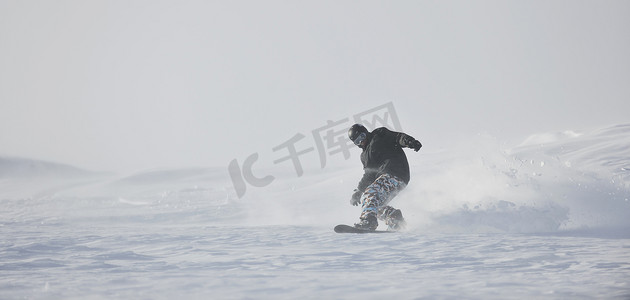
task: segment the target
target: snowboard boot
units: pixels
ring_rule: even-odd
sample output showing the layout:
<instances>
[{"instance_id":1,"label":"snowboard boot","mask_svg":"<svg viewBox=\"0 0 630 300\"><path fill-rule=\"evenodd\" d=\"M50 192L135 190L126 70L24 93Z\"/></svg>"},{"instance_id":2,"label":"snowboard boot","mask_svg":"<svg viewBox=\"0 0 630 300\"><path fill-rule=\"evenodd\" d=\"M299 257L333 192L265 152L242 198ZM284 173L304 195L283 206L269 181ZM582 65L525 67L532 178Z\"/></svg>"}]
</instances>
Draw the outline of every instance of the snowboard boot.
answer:
<instances>
[{"instance_id":1,"label":"snowboard boot","mask_svg":"<svg viewBox=\"0 0 630 300\"><path fill-rule=\"evenodd\" d=\"M361 216L360 221L360 222L354 224L354 227L359 229L375 231L378 226L378 223L376 215L374 213L370 213L365 216Z\"/></svg>"},{"instance_id":2,"label":"snowboard boot","mask_svg":"<svg viewBox=\"0 0 630 300\"><path fill-rule=\"evenodd\" d=\"M388 226L388 230L391 231L397 231L405 228L406 227L406 223L402 215L402 213L400 209L396 209L390 213L387 217L386 219L386 223Z\"/></svg>"}]
</instances>

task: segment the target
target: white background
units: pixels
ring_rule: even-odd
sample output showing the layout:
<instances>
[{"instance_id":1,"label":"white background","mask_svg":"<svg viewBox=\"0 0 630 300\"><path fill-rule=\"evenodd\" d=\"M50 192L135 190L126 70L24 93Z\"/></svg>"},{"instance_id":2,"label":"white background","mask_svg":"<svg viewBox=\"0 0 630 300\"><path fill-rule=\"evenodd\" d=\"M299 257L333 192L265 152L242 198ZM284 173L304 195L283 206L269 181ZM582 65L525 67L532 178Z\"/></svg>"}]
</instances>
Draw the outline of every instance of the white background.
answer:
<instances>
[{"instance_id":1,"label":"white background","mask_svg":"<svg viewBox=\"0 0 630 300\"><path fill-rule=\"evenodd\" d=\"M630 1L199 1L0 1L0 155L46 159L97 170L124 171L180 166L226 166L234 158L241 160L251 153L270 150L300 132L306 134L330 120L337 121L393 100L404 130L422 141L427 149L442 147L459 138L485 132L507 142L515 142L532 133L560 130L585 130L628 121L630 86Z\"/></svg>"}]
</instances>

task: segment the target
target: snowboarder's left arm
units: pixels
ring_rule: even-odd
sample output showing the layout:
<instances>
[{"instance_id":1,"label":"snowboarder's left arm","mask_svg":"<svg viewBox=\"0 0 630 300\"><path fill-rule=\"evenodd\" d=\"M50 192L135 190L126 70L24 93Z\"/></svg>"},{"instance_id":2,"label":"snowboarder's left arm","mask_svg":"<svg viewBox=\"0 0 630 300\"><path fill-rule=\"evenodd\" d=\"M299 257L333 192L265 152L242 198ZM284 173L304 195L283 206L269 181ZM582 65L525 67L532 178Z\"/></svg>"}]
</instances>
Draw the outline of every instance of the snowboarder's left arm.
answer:
<instances>
[{"instance_id":1,"label":"snowboarder's left arm","mask_svg":"<svg viewBox=\"0 0 630 300\"><path fill-rule=\"evenodd\" d=\"M401 147L407 147L413 149L414 149L414 151L418 152L422 146L422 144L417 140L411 136L404 133L403 133L398 132L397 135L396 140Z\"/></svg>"}]
</instances>

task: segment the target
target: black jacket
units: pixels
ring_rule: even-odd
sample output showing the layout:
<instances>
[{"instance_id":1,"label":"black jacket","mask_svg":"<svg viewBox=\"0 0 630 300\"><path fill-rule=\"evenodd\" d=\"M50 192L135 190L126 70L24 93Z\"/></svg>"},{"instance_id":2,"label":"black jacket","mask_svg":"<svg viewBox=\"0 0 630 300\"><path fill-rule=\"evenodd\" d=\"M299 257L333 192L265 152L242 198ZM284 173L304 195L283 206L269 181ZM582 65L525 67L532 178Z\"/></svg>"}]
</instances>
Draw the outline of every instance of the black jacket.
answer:
<instances>
[{"instance_id":1,"label":"black jacket","mask_svg":"<svg viewBox=\"0 0 630 300\"><path fill-rule=\"evenodd\" d=\"M360 191L364 190L381 175L388 174L398 177L407 184L410 179L409 166L407 158L402 148L410 146L408 141L415 141L414 138L404 133L391 131L384 127L376 129L369 134L369 140L361 155L361 159L364 169L364 174L358 185Z\"/></svg>"}]
</instances>

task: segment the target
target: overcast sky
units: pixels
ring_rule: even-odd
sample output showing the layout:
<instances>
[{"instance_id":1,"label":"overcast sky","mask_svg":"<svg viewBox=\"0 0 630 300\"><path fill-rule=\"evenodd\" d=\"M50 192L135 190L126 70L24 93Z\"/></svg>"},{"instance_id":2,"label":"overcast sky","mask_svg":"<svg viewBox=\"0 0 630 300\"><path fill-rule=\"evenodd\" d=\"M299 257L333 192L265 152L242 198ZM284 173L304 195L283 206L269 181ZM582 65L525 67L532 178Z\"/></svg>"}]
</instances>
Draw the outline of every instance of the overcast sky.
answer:
<instances>
[{"instance_id":1,"label":"overcast sky","mask_svg":"<svg viewBox=\"0 0 630 300\"><path fill-rule=\"evenodd\" d=\"M314 129L392 101L404 130L419 139L427 148L443 146L453 140L483 132L511 142L534 133L561 130L585 130L630 121L630 1L202 1L0 1L0 155L44 159L99 170L139 170L159 167L226 166L234 158L242 160L252 153L269 151L299 133L308 136Z\"/></svg>"}]
</instances>

